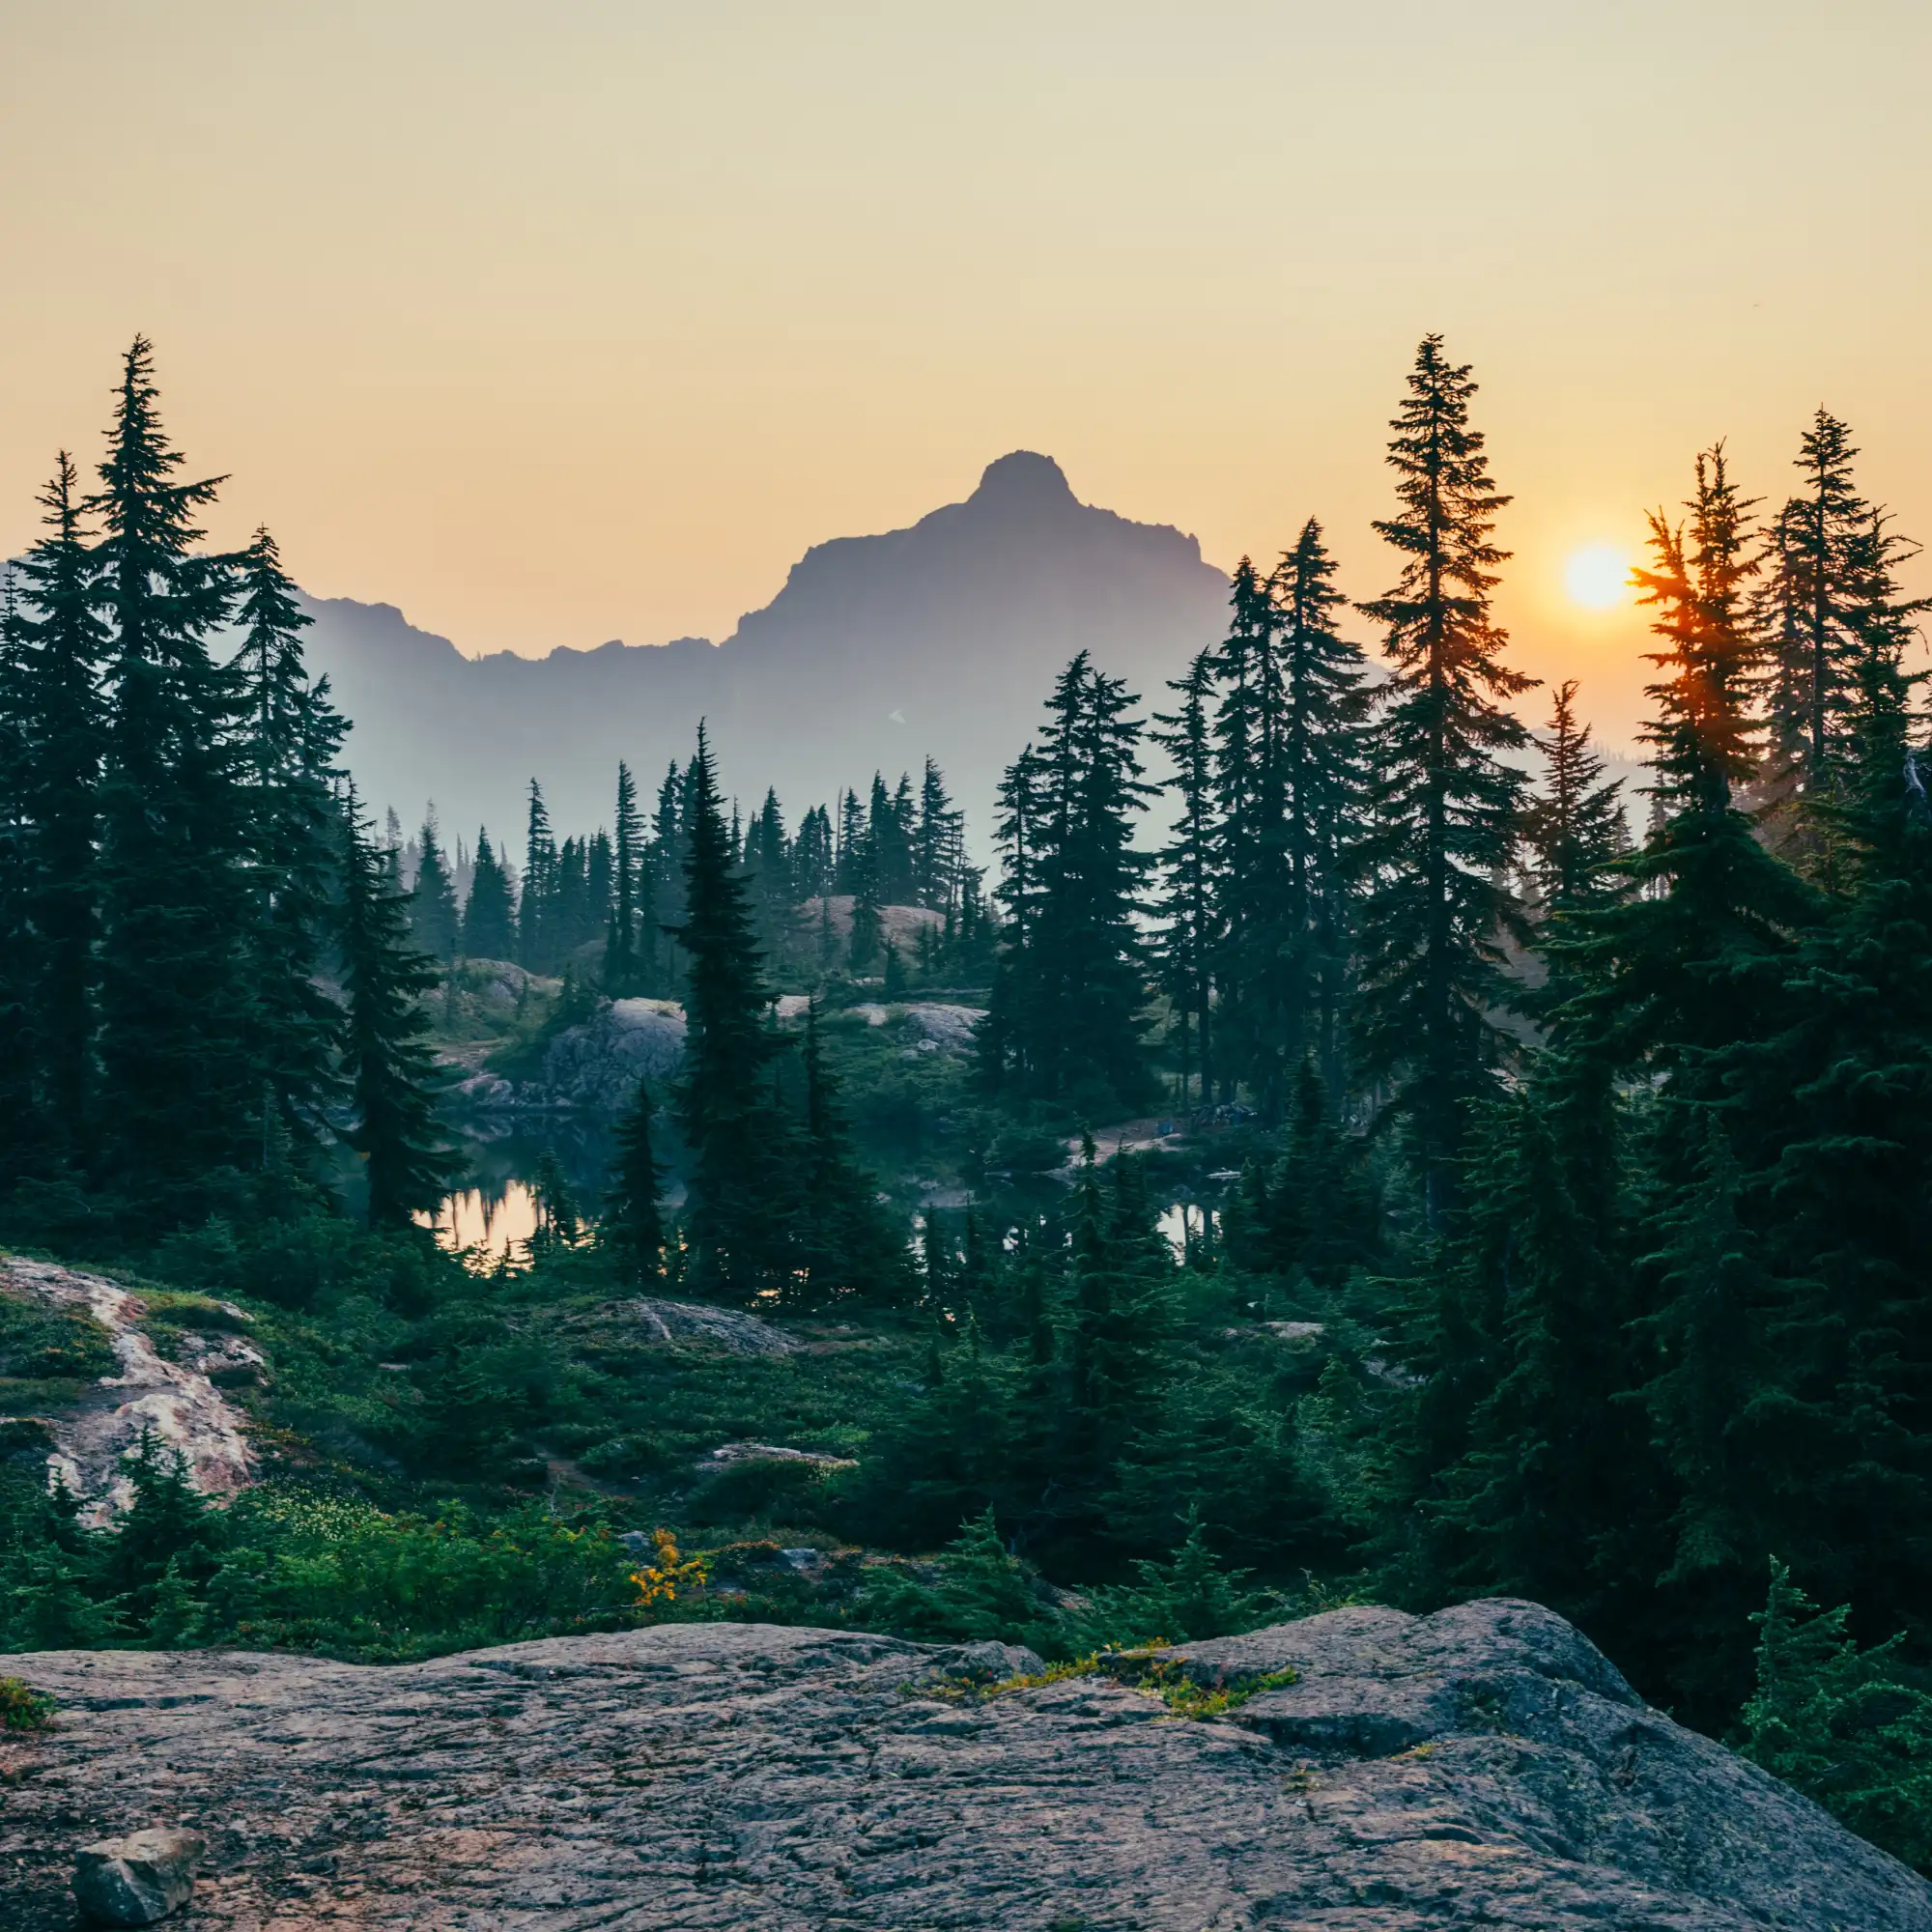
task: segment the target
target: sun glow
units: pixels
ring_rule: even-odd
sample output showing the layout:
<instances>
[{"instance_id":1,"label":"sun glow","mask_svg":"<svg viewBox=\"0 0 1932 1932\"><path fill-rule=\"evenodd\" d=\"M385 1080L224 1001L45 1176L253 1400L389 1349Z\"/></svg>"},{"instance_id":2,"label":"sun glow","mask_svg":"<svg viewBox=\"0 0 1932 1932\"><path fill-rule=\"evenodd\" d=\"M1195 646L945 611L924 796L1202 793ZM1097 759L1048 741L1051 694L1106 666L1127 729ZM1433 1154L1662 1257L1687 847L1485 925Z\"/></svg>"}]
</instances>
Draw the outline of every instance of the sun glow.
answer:
<instances>
[{"instance_id":1,"label":"sun glow","mask_svg":"<svg viewBox=\"0 0 1932 1932\"><path fill-rule=\"evenodd\" d=\"M1564 574L1565 587L1573 603L1585 609L1604 611L1629 602L1631 560L1621 549L1611 543L1595 543L1577 550L1567 559Z\"/></svg>"}]
</instances>

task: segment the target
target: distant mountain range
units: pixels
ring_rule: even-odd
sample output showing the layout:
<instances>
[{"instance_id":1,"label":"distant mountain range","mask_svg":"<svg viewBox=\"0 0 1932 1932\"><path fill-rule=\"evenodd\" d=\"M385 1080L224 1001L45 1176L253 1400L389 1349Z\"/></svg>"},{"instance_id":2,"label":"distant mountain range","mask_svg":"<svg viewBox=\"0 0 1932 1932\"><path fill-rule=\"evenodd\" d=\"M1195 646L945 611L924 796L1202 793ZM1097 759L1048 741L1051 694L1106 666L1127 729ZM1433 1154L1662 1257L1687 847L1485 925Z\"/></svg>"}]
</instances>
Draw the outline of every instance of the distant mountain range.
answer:
<instances>
[{"instance_id":1,"label":"distant mountain range","mask_svg":"<svg viewBox=\"0 0 1932 1932\"><path fill-rule=\"evenodd\" d=\"M1080 503L1051 458L1018 451L991 464L968 500L935 510L906 530L829 541L807 552L770 606L746 615L724 643L686 638L665 645L557 649L545 658L466 657L449 640L413 628L393 606L310 599L309 655L355 724L347 756L366 802L379 812L392 805L412 829L434 800L446 839L472 842L479 824L520 855L527 779L541 780L558 836L610 823L616 760L628 760L648 799L669 759L688 756L699 717L708 719L725 787L751 811L774 783L793 826L804 810L882 770L890 781L930 753L940 761L982 848L997 777L1035 730L1052 676L1081 648L1150 699L1166 703L1162 683L1225 632L1228 577L1203 559L1195 537Z\"/></svg>"}]
</instances>

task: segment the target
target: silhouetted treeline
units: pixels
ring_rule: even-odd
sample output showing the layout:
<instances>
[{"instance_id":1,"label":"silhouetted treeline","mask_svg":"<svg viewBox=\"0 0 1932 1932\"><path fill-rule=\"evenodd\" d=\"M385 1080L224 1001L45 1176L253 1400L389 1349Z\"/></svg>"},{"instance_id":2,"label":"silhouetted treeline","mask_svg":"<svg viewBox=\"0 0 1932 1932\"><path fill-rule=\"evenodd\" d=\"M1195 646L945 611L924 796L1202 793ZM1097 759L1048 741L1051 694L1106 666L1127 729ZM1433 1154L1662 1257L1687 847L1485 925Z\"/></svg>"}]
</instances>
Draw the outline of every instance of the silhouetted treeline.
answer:
<instances>
[{"instance_id":1,"label":"silhouetted treeline","mask_svg":"<svg viewBox=\"0 0 1932 1932\"><path fill-rule=\"evenodd\" d=\"M891 791L875 773L868 801L841 791L835 811L816 805L788 833L782 806L772 789L748 823L734 804L725 825L727 861L747 882L757 942L770 968L813 982L829 973L872 974L889 965L932 979L946 972L983 978L990 968L991 926L978 871L965 858L962 814L952 804L939 768L928 758L917 789L906 774ZM679 996L687 968L673 934L682 920L698 768L695 759L669 767L647 812L628 765L618 765L611 830L556 841L539 781L531 780L521 872L513 874L485 829L479 833L468 901L460 907L433 814L403 851L414 886L413 929L418 945L438 957L509 958L535 973L587 973L609 996ZM885 928L889 905L930 911L904 948ZM850 899L836 921L828 900Z\"/></svg>"}]
</instances>

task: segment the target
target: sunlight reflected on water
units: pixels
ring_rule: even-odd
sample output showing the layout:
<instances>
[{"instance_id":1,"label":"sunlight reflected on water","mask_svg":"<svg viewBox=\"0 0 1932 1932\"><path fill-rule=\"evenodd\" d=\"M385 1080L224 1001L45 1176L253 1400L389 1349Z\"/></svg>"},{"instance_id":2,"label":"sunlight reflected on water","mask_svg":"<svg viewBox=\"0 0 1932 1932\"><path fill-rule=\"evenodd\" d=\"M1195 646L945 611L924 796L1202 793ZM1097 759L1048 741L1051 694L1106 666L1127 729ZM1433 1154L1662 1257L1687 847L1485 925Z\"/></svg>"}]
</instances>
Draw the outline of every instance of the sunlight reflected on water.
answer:
<instances>
[{"instance_id":1,"label":"sunlight reflected on water","mask_svg":"<svg viewBox=\"0 0 1932 1932\"><path fill-rule=\"evenodd\" d=\"M517 1243L528 1241L537 1225L536 1198L523 1180L512 1179L504 1183L500 1193L474 1187L448 1195L434 1221L417 1217L433 1227L438 1244L453 1252L471 1247L481 1259L499 1260Z\"/></svg>"},{"instance_id":2,"label":"sunlight reflected on water","mask_svg":"<svg viewBox=\"0 0 1932 1932\"><path fill-rule=\"evenodd\" d=\"M1212 1233L1218 1223L1215 1211L1191 1202L1178 1202L1163 1209L1158 1218L1159 1229L1178 1256L1184 1258L1190 1240L1197 1243Z\"/></svg>"}]
</instances>

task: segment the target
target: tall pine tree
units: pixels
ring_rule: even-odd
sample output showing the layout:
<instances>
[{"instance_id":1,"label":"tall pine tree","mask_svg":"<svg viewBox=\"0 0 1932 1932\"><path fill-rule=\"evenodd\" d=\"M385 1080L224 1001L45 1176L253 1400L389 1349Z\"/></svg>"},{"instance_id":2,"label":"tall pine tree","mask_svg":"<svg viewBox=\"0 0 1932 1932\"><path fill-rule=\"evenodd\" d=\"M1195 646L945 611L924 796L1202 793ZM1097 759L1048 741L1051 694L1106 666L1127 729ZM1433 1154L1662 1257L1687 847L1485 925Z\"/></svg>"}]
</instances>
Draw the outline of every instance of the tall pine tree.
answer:
<instances>
[{"instance_id":1,"label":"tall pine tree","mask_svg":"<svg viewBox=\"0 0 1932 1932\"><path fill-rule=\"evenodd\" d=\"M529 972L550 972L560 956L555 934L558 855L540 784L534 778L529 781L526 856L518 911L519 963Z\"/></svg>"},{"instance_id":2,"label":"tall pine tree","mask_svg":"<svg viewBox=\"0 0 1932 1932\"><path fill-rule=\"evenodd\" d=\"M469 958L507 962L516 950L514 903L509 878L491 842L487 830L480 828L469 894L464 909L462 950Z\"/></svg>"},{"instance_id":3,"label":"tall pine tree","mask_svg":"<svg viewBox=\"0 0 1932 1932\"><path fill-rule=\"evenodd\" d=\"M1360 850L1365 881L1358 915L1360 978L1355 1028L1362 1071L1383 1084L1389 1105L1406 1119L1431 1227L1443 1225L1470 1104L1491 1093L1511 1046L1496 1010L1508 1002L1501 941L1518 911L1499 878L1513 849L1523 778L1510 758L1528 739L1506 704L1536 682L1503 665L1504 635L1490 614L1496 565L1508 556L1491 541L1496 513L1509 501L1491 481L1483 435L1469 421L1476 387L1467 366L1451 363L1433 333L1419 347L1388 451L1401 507L1374 527L1405 559L1395 587L1362 610L1385 628L1389 676L1381 691L1372 820Z\"/></svg>"},{"instance_id":4,"label":"tall pine tree","mask_svg":"<svg viewBox=\"0 0 1932 1932\"><path fill-rule=\"evenodd\" d=\"M1198 1066L1202 1103L1211 1101L1213 1079L1212 986L1220 932L1219 852L1212 732L1209 716L1214 675L1214 653L1199 652L1182 678L1168 682L1179 700L1174 714L1156 714L1154 738L1173 761L1179 808L1172 838L1160 856L1159 965L1179 1026L1180 1098L1188 1104L1192 1070Z\"/></svg>"},{"instance_id":5,"label":"tall pine tree","mask_svg":"<svg viewBox=\"0 0 1932 1932\"><path fill-rule=\"evenodd\" d=\"M642 975L639 944L639 903L645 861L643 820L638 805L636 786L627 764L620 760L618 767L611 883L611 909L602 974L604 989L611 998L622 998L641 990Z\"/></svg>"},{"instance_id":6,"label":"tall pine tree","mask_svg":"<svg viewBox=\"0 0 1932 1932\"><path fill-rule=\"evenodd\" d=\"M211 639L228 612L232 576L227 560L200 552L195 517L214 500L218 480L175 481L182 461L160 425L150 343L138 336L127 355L99 491L87 506L101 526L93 596L112 638L109 714L100 803L100 1140L105 1174L120 1189L191 1212L194 1181L219 1168L246 1165L259 1100L245 951L250 923L245 864L248 832L234 680L211 654Z\"/></svg>"},{"instance_id":7,"label":"tall pine tree","mask_svg":"<svg viewBox=\"0 0 1932 1932\"><path fill-rule=\"evenodd\" d=\"M785 1211L792 1136L773 1091L772 1063L783 1044L767 1021L770 995L764 983L746 885L734 863L708 742L701 726L683 810L689 846L684 867L685 917L675 935L689 962L685 1002L688 1028L685 1065L676 1093L682 1133L690 1154L689 1200L684 1221L691 1254L687 1279L702 1293L743 1299L787 1286L791 1247Z\"/></svg>"},{"instance_id":8,"label":"tall pine tree","mask_svg":"<svg viewBox=\"0 0 1932 1932\"><path fill-rule=\"evenodd\" d=\"M433 808L419 833L419 854L411 901L411 935L418 951L435 959L448 963L455 957L462 925L451 872L440 844Z\"/></svg>"},{"instance_id":9,"label":"tall pine tree","mask_svg":"<svg viewBox=\"0 0 1932 1932\"><path fill-rule=\"evenodd\" d=\"M599 1241L610 1243L632 1278L645 1288L662 1279L665 1272L667 1241L661 1204L662 1178L654 1153L651 1124L653 1106L646 1083L640 1080L630 1107L616 1128L616 1150Z\"/></svg>"},{"instance_id":10,"label":"tall pine tree","mask_svg":"<svg viewBox=\"0 0 1932 1932\"><path fill-rule=\"evenodd\" d=\"M320 982L330 952L331 925L341 884L341 831L334 788L337 756L348 726L330 703L326 682L309 678L300 635L309 623L269 531L259 528L240 563L242 643L235 662L244 736L250 877L255 905L250 940L256 1042L263 1087L261 1153L266 1167L282 1140L313 1155L327 1138L327 1110L336 1094L341 1009Z\"/></svg>"},{"instance_id":11,"label":"tall pine tree","mask_svg":"<svg viewBox=\"0 0 1932 1932\"><path fill-rule=\"evenodd\" d=\"M1152 1087L1142 1032L1145 970L1138 916L1147 858L1134 847L1134 818L1152 789L1143 781L1139 746L1143 726L1129 715L1138 701L1122 681L1096 670L1083 651L1056 680L1037 752L1029 750L1009 772L1004 792L1008 902L1012 912L987 1021L979 1038L982 1072L995 1086L1103 1113L1146 1099Z\"/></svg>"},{"instance_id":12,"label":"tall pine tree","mask_svg":"<svg viewBox=\"0 0 1932 1932\"><path fill-rule=\"evenodd\" d=\"M1361 807L1368 781L1367 728L1370 715L1363 653L1336 630L1346 601L1334 585L1335 567L1318 521L1310 517L1273 573L1269 586L1279 637L1279 775L1269 781L1281 816L1281 976L1275 1009L1281 1017L1267 1038L1265 1105L1270 1113L1306 1056L1313 1054L1333 1103L1340 1101L1345 1084L1344 1021L1350 988L1350 867L1360 831Z\"/></svg>"}]
</instances>

